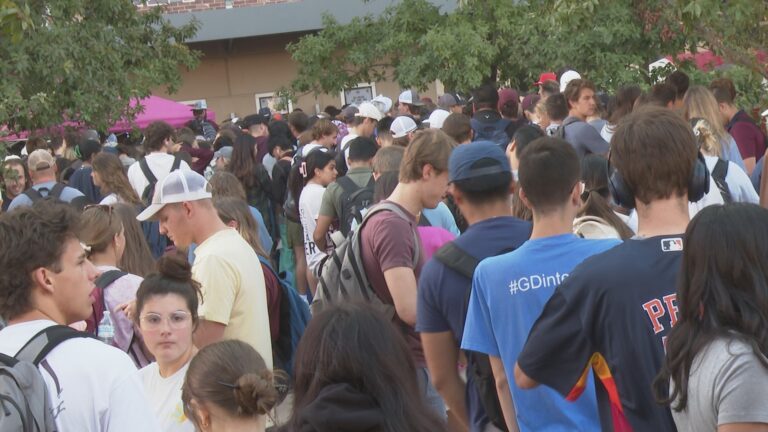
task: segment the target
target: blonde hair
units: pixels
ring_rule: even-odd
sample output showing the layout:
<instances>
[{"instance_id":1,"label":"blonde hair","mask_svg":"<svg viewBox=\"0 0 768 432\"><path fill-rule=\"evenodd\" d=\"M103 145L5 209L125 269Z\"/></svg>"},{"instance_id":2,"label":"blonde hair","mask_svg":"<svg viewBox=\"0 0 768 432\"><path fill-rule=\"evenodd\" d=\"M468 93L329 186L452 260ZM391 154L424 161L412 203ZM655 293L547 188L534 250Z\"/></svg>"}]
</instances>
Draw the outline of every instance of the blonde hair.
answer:
<instances>
[{"instance_id":1,"label":"blonde hair","mask_svg":"<svg viewBox=\"0 0 768 432\"><path fill-rule=\"evenodd\" d=\"M693 131L702 152L708 155L718 156L722 148L721 144L715 137L710 124L706 119L700 118L694 118L690 120L692 125Z\"/></svg>"},{"instance_id":2,"label":"blonde hair","mask_svg":"<svg viewBox=\"0 0 768 432\"><path fill-rule=\"evenodd\" d=\"M455 141L442 131L437 129L427 129L416 132L411 142L405 151L399 172L399 183L408 183L418 181L422 179L422 170L425 165L431 165L439 175L448 170L448 160L452 151L457 145Z\"/></svg>"},{"instance_id":3,"label":"blonde hair","mask_svg":"<svg viewBox=\"0 0 768 432\"><path fill-rule=\"evenodd\" d=\"M724 128L717 102L714 96L710 90L701 86L691 86L685 94L683 101L685 119L690 120L696 118L700 118L706 120L708 127L710 133L714 139L707 143L710 148L701 147L714 156L722 157L722 145L727 140L728 135Z\"/></svg>"}]
</instances>

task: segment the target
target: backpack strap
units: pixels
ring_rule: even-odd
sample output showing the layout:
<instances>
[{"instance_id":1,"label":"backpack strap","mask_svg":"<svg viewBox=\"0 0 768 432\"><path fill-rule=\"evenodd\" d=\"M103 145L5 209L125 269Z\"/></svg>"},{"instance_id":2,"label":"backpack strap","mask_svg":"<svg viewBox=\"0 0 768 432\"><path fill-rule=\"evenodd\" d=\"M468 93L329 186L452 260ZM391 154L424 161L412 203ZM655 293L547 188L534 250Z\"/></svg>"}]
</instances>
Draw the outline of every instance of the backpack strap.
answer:
<instances>
[{"instance_id":1,"label":"backpack strap","mask_svg":"<svg viewBox=\"0 0 768 432\"><path fill-rule=\"evenodd\" d=\"M129 273L118 270L109 270L100 274L100 275L94 282L94 283L98 289L103 290L117 280Z\"/></svg>"},{"instance_id":2,"label":"backpack strap","mask_svg":"<svg viewBox=\"0 0 768 432\"><path fill-rule=\"evenodd\" d=\"M729 187L726 180L728 170L729 162L719 158L714 167L711 174L713 179L718 187L723 198L725 203L731 203L732 199Z\"/></svg>"},{"instance_id":3,"label":"backpack strap","mask_svg":"<svg viewBox=\"0 0 768 432\"><path fill-rule=\"evenodd\" d=\"M143 158L139 161L139 165L145 177L150 184L153 184L157 182L157 178L156 177L151 170L146 159L147 158ZM174 164L177 163L175 159Z\"/></svg>"},{"instance_id":4,"label":"backpack strap","mask_svg":"<svg viewBox=\"0 0 768 432\"><path fill-rule=\"evenodd\" d=\"M413 220L397 205L390 202L383 201L370 208L366 213L357 232L361 232L363 227L369 218L375 214L382 211L389 211L393 212L403 219L410 223ZM414 243L414 254L413 263L414 269L418 264L421 256L420 241L417 229L413 229ZM362 244L362 236L360 236L359 240Z\"/></svg>"},{"instance_id":5,"label":"backpack strap","mask_svg":"<svg viewBox=\"0 0 768 432\"><path fill-rule=\"evenodd\" d=\"M336 179L337 184L341 187L344 193L351 199L351 196L360 189L361 189L352 179L347 176L343 176Z\"/></svg>"},{"instance_id":6,"label":"backpack strap","mask_svg":"<svg viewBox=\"0 0 768 432\"><path fill-rule=\"evenodd\" d=\"M182 160L178 155L174 155L174 160L170 170L170 172L172 172L179 169Z\"/></svg>"},{"instance_id":7,"label":"backpack strap","mask_svg":"<svg viewBox=\"0 0 768 432\"><path fill-rule=\"evenodd\" d=\"M86 333L78 331L68 326L60 325L54 325L40 331L25 344L14 357L18 360L30 362L37 366L51 351L61 343L67 340L75 338L86 338L92 336Z\"/></svg>"},{"instance_id":8,"label":"backpack strap","mask_svg":"<svg viewBox=\"0 0 768 432\"><path fill-rule=\"evenodd\" d=\"M61 195L65 188L65 184L57 182L54 185L51 189L48 195L49 197L53 197L57 199L60 199Z\"/></svg>"},{"instance_id":9,"label":"backpack strap","mask_svg":"<svg viewBox=\"0 0 768 432\"><path fill-rule=\"evenodd\" d=\"M33 203L43 198L42 194L36 189L32 187L30 187L30 188L23 192L23 194L27 196Z\"/></svg>"},{"instance_id":10,"label":"backpack strap","mask_svg":"<svg viewBox=\"0 0 768 432\"><path fill-rule=\"evenodd\" d=\"M454 241L451 241L444 245L434 254L434 258L449 268L457 272L468 279L472 279L475 270L480 261L456 245Z\"/></svg>"}]
</instances>

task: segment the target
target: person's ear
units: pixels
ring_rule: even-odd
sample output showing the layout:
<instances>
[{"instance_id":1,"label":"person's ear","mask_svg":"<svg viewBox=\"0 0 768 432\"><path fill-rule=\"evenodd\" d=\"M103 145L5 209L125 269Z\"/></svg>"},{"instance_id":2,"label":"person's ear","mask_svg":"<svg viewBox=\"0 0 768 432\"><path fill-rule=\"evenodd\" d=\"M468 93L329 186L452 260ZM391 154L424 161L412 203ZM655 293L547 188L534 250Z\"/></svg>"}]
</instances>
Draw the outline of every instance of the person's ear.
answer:
<instances>
[{"instance_id":1,"label":"person's ear","mask_svg":"<svg viewBox=\"0 0 768 432\"><path fill-rule=\"evenodd\" d=\"M227 226L233 228L237 230L238 228L238 222L235 220L231 220L230 222L226 223Z\"/></svg>"},{"instance_id":2,"label":"person's ear","mask_svg":"<svg viewBox=\"0 0 768 432\"><path fill-rule=\"evenodd\" d=\"M32 271L32 279L35 285L39 286L45 291L49 293L54 293L54 284L51 278L52 271L44 267L40 267Z\"/></svg>"},{"instance_id":3,"label":"person's ear","mask_svg":"<svg viewBox=\"0 0 768 432\"><path fill-rule=\"evenodd\" d=\"M530 202L522 186L519 190L519 198L522 202L527 208L532 209L531 203Z\"/></svg>"},{"instance_id":4,"label":"person's ear","mask_svg":"<svg viewBox=\"0 0 768 432\"><path fill-rule=\"evenodd\" d=\"M422 168L422 180L428 180L434 172L434 167L430 164L425 164Z\"/></svg>"},{"instance_id":5,"label":"person's ear","mask_svg":"<svg viewBox=\"0 0 768 432\"><path fill-rule=\"evenodd\" d=\"M456 188L454 184L450 183L448 186L448 193L453 197L454 201L457 205L463 204L465 199L463 193L460 189Z\"/></svg>"},{"instance_id":6,"label":"person's ear","mask_svg":"<svg viewBox=\"0 0 768 432\"><path fill-rule=\"evenodd\" d=\"M181 209L186 217L191 217L193 214L195 209L193 203L186 201L185 201L181 203Z\"/></svg>"},{"instance_id":7,"label":"person's ear","mask_svg":"<svg viewBox=\"0 0 768 432\"><path fill-rule=\"evenodd\" d=\"M580 207L582 204L581 196L585 189L585 184L578 180L572 189L571 196L572 203L576 206Z\"/></svg>"}]
</instances>

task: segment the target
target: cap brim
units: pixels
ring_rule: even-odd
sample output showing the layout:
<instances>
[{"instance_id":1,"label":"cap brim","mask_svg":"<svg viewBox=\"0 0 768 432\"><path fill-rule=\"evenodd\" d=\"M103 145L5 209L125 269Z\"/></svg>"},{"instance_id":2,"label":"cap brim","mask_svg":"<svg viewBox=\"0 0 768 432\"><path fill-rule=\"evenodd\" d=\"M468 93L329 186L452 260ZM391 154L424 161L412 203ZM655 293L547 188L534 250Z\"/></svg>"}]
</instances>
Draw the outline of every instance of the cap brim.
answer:
<instances>
[{"instance_id":1,"label":"cap brim","mask_svg":"<svg viewBox=\"0 0 768 432\"><path fill-rule=\"evenodd\" d=\"M140 213L137 217L137 221L143 222L149 220L153 220L156 216L156 214L167 204L151 204Z\"/></svg>"}]
</instances>

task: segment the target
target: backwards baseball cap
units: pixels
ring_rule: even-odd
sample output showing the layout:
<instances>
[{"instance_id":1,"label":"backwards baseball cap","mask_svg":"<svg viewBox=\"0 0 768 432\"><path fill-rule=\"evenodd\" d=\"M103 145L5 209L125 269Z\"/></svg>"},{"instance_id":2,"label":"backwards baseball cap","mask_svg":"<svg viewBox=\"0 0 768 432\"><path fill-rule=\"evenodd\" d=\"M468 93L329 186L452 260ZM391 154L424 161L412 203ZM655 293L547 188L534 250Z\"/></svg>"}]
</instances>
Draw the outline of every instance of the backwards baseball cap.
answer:
<instances>
[{"instance_id":1,"label":"backwards baseball cap","mask_svg":"<svg viewBox=\"0 0 768 432\"><path fill-rule=\"evenodd\" d=\"M55 166L55 159L47 149L37 149L28 156L27 163L29 171L40 171L44 170L49 169Z\"/></svg>"},{"instance_id":2,"label":"backwards baseball cap","mask_svg":"<svg viewBox=\"0 0 768 432\"><path fill-rule=\"evenodd\" d=\"M511 101L518 102L519 98L516 90L508 88L503 88L498 91L499 97L498 105L497 107L500 111L502 107Z\"/></svg>"},{"instance_id":3,"label":"backwards baseball cap","mask_svg":"<svg viewBox=\"0 0 768 432\"><path fill-rule=\"evenodd\" d=\"M370 102L380 110L385 117L392 108L393 104L392 99L383 95L379 95L374 97Z\"/></svg>"},{"instance_id":4,"label":"backwards baseball cap","mask_svg":"<svg viewBox=\"0 0 768 432\"><path fill-rule=\"evenodd\" d=\"M538 81L534 84L534 86L538 86L542 85L546 81L550 80L555 81L557 81L557 77L555 73L551 72L545 72L540 74Z\"/></svg>"},{"instance_id":5,"label":"backwards baseball cap","mask_svg":"<svg viewBox=\"0 0 768 432\"><path fill-rule=\"evenodd\" d=\"M462 105L466 105L466 101L459 95L455 93L447 93L438 97L438 101L437 105L441 108L445 110L449 110L454 106Z\"/></svg>"},{"instance_id":6,"label":"backwards baseball cap","mask_svg":"<svg viewBox=\"0 0 768 432\"><path fill-rule=\"evenodd\" d=\"M192 106L191 110L196 111L201 110L205 110L207 109L207 105L206 101L202 100L201 101L194 102L196 103Z\"/></svg>"},{"instance_id":7,"label":"backwards baseball cap","mask_svg":"<svg viewBox=\"0 0 768 432\"><path fill-rule=\"evenodd\" d=\"M382 120L383 116L381 112L376 106L369 102L362 102L358 108L358 112L354 115L357 117L371 118L377 121Z\"/></svg>"},{"instance_id":8,"label":"backwards baseball cap","mask_svg":"<svg viewBox=\"0 0 768 432\"><path fill-rule=\"evenodd\" d=\"M458 146L450 155L448 166L450 182L461 182L461 190L481 191L490 189L511 181L511 167L508 159L498 144L488 141L478 141L470 144Z\"/></svg>"},{"instance_id":9,"label":"backwards baseball cap","mask_svg":"<svg viewBox=\"0 0 768 432\"><path fill-rule=\"evenodd\" d=\"M390 127L393 138L400 138L405 137L409 133L415 131L417 128L415 121L411 118L407 116L400 116L395 118Z\"/></svg>"},{"instance_id":10,"label":"backwards baseball cap","mask_svg":"<svg viewBox=\"0 0 768 432\"><path fill-rule=\"evenodd\" d=\"M575 79L582 79L581 75L578 72L571 70L564 72L560 79L560 92L564 92L566 87L569 82Z\"/></svg>"},{"instance_id":11,"label":"backwards baseball cap","mask_svg":"<svg viewBox=\"0 0 768 432\"><path fill-rule=\"evenodd\" d=\"M203 176L194 171L188 170L175 170L158 182L155 191L152 202L148 207L137 216L137 220L144 221L154 218L159 211L167 204L195 201L212 198L212 194L208 189L208 183Z\"/></svg>"},{"instance_id":12,"label":"backwards baseball cap","mask_svg":"<svg viewBox=\"0 0 768 432\"><path fill-rule=\"evenodd\" d=\"M405 90L400 94L398 98L398 102L400 103L417 106L421 106L424 105L420 97L416 91L412 90Z\"/></svg>"},{"instance_id":13,"label":"backwards baseball cap","mask_svg":"<svg viewBox=\"0 0 768 432\"><path fill-rule=\"evenodd\" d=\"M74 149L75 155L82 161L88 161L95 154L100 152L102 148L101 144L97 141L90 139L76 145Z\"/></svg>"},{"instance_id":14,"label":"backwards baseball cap","mask_svg":"<svg viewBox=\"0 0 768 432\"><path fill-rule=\"evenodd\" d=\"M267 125L269 122L269 118L261 114L252 114L243 118L240 122L240 127L246 129L251 127L255 125L262 124Z\"/></svg>"},{"instance_id":15,"label":"backwards baseball cap","mask_svg":"<svg viewBox=\"0 0 768 432\"><path fill-rule=\"evenodd\" d=\"M233 148L232 146L224 146L214 153L214 160L219 160L217 159L223 158L227 160L229 160L232 158Z\"/></svg>"},{"instance_id":16,"label":"backwards baseball cap","mask_svg":"<svg viewBox=\"0 0 768 432\"><path fill-rule=\"evenodd\" d=\"M434 129L441 129L445 120L450 114L448 111L441 109L435 109L430 115L428 119L423 122L429 124L429 128Z\"/></svg>"}]
</instances>

